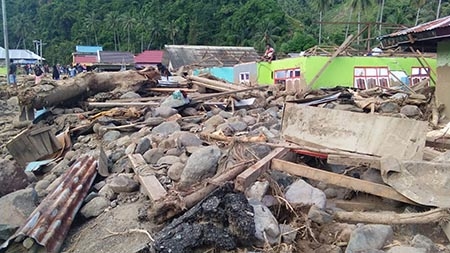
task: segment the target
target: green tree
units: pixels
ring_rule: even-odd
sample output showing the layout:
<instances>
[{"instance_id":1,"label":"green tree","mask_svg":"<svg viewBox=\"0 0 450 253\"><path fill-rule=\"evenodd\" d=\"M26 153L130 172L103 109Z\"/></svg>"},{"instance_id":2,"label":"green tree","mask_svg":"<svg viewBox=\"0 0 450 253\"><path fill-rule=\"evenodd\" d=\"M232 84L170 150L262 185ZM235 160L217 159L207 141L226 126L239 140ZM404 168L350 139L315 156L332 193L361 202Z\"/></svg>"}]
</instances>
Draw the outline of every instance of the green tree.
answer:
<instances>
[{"instance_id":1,"label":"green tree","mask_svg":"<svg viewBox=\"0 0 450 253\"><path fill-rule=\"evenodd\" d=\"M132 52L134 52L134 47L132 51L131 44L131 31L135 25L136 24L136 20L133 16L131 12L128 12L121 15L121 22L123 26L124 30L126 30L127 34L127 51Z\"/></svg>"},{"instance_id":2,"label":"green tree","mask_svg":"<svg viewBox=\"0 0 450 253\"><path fill-rule=\"evenodd\" d=\"M427 0L410 0L410 4L418 9L417 10L415 21L415 26L419 25L418 24L420 13L421 10L424 5L425 5L426 1Z\"/></svg>"},{"instance_id":3,"label":"green tree","mask_svg":"<svg viewBox=\"0 0 450 253\"><path fill-rule=\"evenodd\" d=\"M93 11L85 15L84 20L84 21L89 32L93 32L96 46L97 45L99 45L98 41L97 32L97 27L99 20L96 13Z\"/></svg>"},{"instance_id":4,"label":"green tree","mask_svg":"<svg viewBox=\"0 0 450 253\"><path fill-rule=\"evenodd\" d=\"M107 29L111 29L113 32L114 50L116 51L120 48L120 44L119 35L117 32L117 26L118 28L121 22L120 15L121 14L117 11L113 11L108 13L107 13L105 18L106 26Z\"/></svg>"}]
</instances>

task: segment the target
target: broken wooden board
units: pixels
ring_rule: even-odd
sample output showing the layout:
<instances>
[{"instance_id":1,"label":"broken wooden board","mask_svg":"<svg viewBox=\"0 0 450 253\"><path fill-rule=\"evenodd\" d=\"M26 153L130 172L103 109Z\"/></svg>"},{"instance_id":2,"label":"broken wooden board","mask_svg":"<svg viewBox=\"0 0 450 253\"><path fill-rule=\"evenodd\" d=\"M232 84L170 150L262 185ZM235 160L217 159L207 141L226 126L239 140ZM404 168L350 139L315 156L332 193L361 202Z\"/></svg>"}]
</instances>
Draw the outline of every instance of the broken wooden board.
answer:
<instances>
[{"instance_id":1,"label":"broken wooden board","mask_svg":"<svg viewBox=\"0 0 450 253\"><path fill-rule=\"evenodd\" d=\"M383 181L392 187L397 191L408 198L420 204L428 206L433 206L445 208L450 208L450 195L448 194L450 190L450 164L446 162L407 161L401 161L395 158L390 157L381 159L381 173Z\"/></svg>"},{"instance_id":2,"label":"broken wooden board","mask_svg":"<svg viewBox=\"0 0 450 253\"><path fill-rule=\"evenodd\" d=\"M381 160L377 157L366 156L360 155L345 155L333 154L329 154L327 157L327 163L330 164L340 165L351 166L355 166L357 167L362 166L370 168L374 168L379 170L380 166L379 164Z\"/></svg>"},{"instance_id":3,"label":"broken wooden board","mask_svg":"<svg viewBox=\"0 0 450 253\"><path fill-rule=\"evenodd\" d=\"M235 189L243 192L248 187L265 171L270 167L271 160L274 158L283 158L290 150L286 148L276 148L270 153L262 159L256 163L249 167L247 169L237 176L235 185Z\"/></svg>"},{"instance_id":4,"label":"broken wooden board","mask_svg":"<svg viewBox=\"0 0 450 253\"><path fill-rule=\"evenodd\" d=\"M277 170L286 172L294 175L303 177L346 188L354 190L369 193L378 196L402 202L410 204L415 204L415 203L397 192L389 186L376 183L330 172L319 169L278 159L273 159L272 161L271 168Z\"/></svg>"},{"instance_id":5,"label":"broken wooden board","mask_svg":"<svg viewBox=\"0 0 450 253\"><path fill-rule=\"evenodd\" d=\"M128 157L133 167L134 172L135 172L145 194L153 201L159 200L164 197L167 193L163 186L160 183L156 176L147 172L152 169L150 168L144 159L141 154L129 154ZM140 173L145 172L145 175Z\"/></svg>"},{"instance_id":6,"label":"broken wooden board","mask_svg":"<svg viewBox=\"0 0 450 253\"><path fill-rule=\"evenodd\" d=\"M286 103L283 114L282 127L282 137L286 140L301 145L315 145L333 149L337 149L355 153L382 157L387 155L394 156L400 159L417 160L422 160L425 143L427 126L427 122L369 114L360 113L307 106L291 103Z\"/></svg>"}]
</instances>

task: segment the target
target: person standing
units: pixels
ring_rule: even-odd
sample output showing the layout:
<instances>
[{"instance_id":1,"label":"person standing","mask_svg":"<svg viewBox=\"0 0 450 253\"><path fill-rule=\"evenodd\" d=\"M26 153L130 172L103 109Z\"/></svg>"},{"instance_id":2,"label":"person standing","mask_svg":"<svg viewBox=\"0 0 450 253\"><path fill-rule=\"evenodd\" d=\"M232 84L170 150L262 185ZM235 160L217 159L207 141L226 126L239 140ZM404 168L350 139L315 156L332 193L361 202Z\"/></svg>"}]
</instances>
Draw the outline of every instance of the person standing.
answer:
<instances>
[{"instance_id":1,"label":"person standing","mask_svg":"<svg viewBox=\"0 0 450 253\"><path fill-rule=\"evenodd\" d=\"M17 83L16 78L17 67L13 60L11 58L10 63L8 76L10 85L14 85L14 87Z\"/></svg>"},{"instance_id":2,"label":"person standing","mask_svg":"<svg viewBox=\"0 0 450 253\"><path fill-rule=\"evenodd\" d=\"M59 80L60 78L60 72L57 65L54 65L53 68L52 72L52 76L53 80Z\"/></svg>"},{"instance_id":3,"label":"person standing","mask_svg":"<svg viewBox=\"0 0 450 253\"><path fill-rule=\"evenodd\" d=\"M39 84L44 74L44 72L41 67L37 64L36 64L33 70L35 75L35 84Z\"/></svg>"}]
</instances>

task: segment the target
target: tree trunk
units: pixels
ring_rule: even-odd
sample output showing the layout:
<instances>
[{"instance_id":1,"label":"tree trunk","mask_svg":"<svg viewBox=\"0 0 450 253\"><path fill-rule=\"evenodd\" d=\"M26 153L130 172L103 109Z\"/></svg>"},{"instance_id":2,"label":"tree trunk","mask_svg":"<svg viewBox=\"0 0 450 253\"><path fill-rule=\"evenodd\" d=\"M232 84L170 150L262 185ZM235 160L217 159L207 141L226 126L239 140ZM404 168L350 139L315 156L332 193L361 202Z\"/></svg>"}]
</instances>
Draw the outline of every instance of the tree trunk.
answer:
<instances>
[{"instance_id":1,"label":"tree trunk","mask_svg":"<svg viewBox=\"0 0 450 253\"><path fill-rule=\"evenodd\" d=\"M322 15L323 13L324 12L320 11L319 20L320 20L319 29L319 44L318 42L319 46L321 44L322 32L322 17L323 19Z\"/></svg>"},{"instance_id":2,"label":"tree trunk","mask_svg":"<svg viewBox=\"0 0 450 253\"><path fill-rule=\"evenodd\" d=\"M48 107L60 104L79 97L83 95L90 95L102 92L106 92L110 91L123 93L127 91L136 91L144 85L155 85L160 76L158 71L153 68L148 68L141 71L132 70L117 72L107 72L95 73L91 72L79 75L74 78L58 81L50 84L55 88L48 90L49 83L46 83L46 89L39 89L39 86L34 86L24 90L18 95L19 99L20 105L39 109L43 107Z\"/></svg>"},{"instance_id":3,"label":"tree trunk","mask_svg":"<svg viewBox=\"0 0 450 253\"><path fill-rule=\"evenodd\" d=\"M421 8L419 7L417 11L416 16L415 26L417 26L420 13Z\"/></svg>"}]
</instances>

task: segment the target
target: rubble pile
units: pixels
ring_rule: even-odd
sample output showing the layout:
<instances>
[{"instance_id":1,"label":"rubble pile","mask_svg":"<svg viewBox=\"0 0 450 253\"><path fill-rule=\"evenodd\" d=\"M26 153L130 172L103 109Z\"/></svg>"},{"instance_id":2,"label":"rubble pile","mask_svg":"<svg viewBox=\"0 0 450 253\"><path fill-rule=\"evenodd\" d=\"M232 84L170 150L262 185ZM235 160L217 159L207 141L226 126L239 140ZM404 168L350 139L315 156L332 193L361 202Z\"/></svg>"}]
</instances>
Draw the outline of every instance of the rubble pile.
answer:
<instances>
[{"instance_id":1,"label":"rubble pile","mask_svg":"<svg viewBox=\"0 0 450 253\"><path fill-rule=\"evenodd\" d=\"M0 238L4 252L95 252L200 252L225 250L229 252L392 252L448 252L448 196L440 191L447 188L447 154L425 146L435 141L426 138L426 132L440 128L440 107L436 104L433 88L420 87L392 89L378 88L363 90L341 87L296 93L284 89L283 85L244 87L202 77L180 77L178 87L158 87L154 72L132 71L115 77L100 73L78 76L71 82L37 85L28 84L16 88L4 87L0 103L2 119L0 137L2 141L0 178L1 184L0 213L5 214L0 217ZM35 207L59 219L74 215L73 223L65 225L69 234L64 238L55 236L54 220L38 222L32 225L39 235L28 232L22 225L29 224ZM89 181L92 175L66 172L86 169L82 159L96 159L97 175ZM17 119L18 115L30 114L30 109L45 110L38 117ZM76 183L83 177L92 186L82 194ZM42 156L35 161L16 155L22 152ZM97 86L112 80L116 82L107 86ZM45 147L49 154L39 155ZM118 88L110 88L126 79Z\"/></svg>"}]
</instances>

